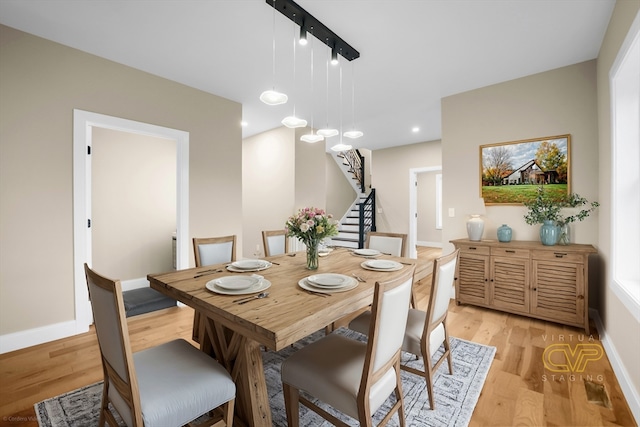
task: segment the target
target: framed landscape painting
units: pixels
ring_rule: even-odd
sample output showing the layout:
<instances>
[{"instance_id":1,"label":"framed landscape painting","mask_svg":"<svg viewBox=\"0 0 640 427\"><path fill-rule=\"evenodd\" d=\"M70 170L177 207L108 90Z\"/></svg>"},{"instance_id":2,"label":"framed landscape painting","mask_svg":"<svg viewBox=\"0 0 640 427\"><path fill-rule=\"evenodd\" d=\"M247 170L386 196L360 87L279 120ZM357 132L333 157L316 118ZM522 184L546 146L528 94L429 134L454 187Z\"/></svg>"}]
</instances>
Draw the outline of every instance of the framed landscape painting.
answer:
<instances>
[{"instance_id":1,"label":"framed landscape painting","mask_svg":"<svg viewBox=\"0 0 640 427\"><path fill-rule=\"evenodd\" d=\"M521 204L535 198L537 189L540 185L544 185L546 194L559 199L570 193L570 135L563 135L484 145L480 146L480 193L485 205L508 204Z\"/></svg>"}]
</instances>

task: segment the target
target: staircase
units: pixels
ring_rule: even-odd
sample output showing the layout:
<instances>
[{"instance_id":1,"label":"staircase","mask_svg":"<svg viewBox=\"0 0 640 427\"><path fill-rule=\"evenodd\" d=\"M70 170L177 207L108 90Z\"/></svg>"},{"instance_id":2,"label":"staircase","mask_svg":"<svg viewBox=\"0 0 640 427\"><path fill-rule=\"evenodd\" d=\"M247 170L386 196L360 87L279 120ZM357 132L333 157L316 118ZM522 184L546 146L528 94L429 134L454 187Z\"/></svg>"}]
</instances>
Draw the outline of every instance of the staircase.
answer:
<instances>
[{"instance_id":1,"label":"staircase","mask_svg":"<svg viewBox=\"0 0 640 427\"><path fill-rule=\"evenodd\" d=\"M339 230L339 234L331 238L331 245L341 247L354 248L363 248L366 237L366 233L371 230L375 231L375 189L371 189L367 194L364 182L364 159L357 150L350 150L332 155L358 195L357 199L353 203L350 208L340 220Z\"/></svg>"}]
</instances>

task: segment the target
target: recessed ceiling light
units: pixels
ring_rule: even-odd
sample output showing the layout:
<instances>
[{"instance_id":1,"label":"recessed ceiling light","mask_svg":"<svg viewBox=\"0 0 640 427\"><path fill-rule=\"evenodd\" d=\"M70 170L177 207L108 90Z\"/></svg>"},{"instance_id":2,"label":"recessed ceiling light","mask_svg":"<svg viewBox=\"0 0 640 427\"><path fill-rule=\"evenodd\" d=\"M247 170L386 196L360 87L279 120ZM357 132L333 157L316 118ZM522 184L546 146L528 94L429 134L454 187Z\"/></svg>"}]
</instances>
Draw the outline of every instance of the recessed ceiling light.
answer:
<instances>
[{"instance_id":1,"label":"recessed ceiling light","mask_svg":"<svg viewBox=\"0 0 640 427\"><path fill-rule=\"evenodd\" d=\"M412 132L416 133L419 132L420 128L416 126L417 127L413 127L412 130Z\"/></svg>"},{"instance_id":2,"label":"recessed ceiling light","mask_svg":"<svg viewBox=\"0 0 640 427\"><path fill-rule=\"evenodd\" d=\"M242 127L245 127L249 124L245 121L241 121L240 123Z\"/></svg>"}]
</instances>

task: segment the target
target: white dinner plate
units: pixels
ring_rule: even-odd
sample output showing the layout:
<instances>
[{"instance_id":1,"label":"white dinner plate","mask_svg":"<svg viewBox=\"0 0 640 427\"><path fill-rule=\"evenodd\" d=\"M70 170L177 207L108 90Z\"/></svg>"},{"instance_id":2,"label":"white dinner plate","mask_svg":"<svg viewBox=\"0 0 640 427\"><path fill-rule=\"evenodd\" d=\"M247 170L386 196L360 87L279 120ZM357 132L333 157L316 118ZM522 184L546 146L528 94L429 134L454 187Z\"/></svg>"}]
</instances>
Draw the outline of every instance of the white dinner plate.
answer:
<instances>
[{"instance_id":1,"label":"white dinner plate","mask_svg":"<svg viewBox=\"0 0 640 427\"><path fill-rule=\"evenodd\" d=\"M364 264L368 267L376 269L381 269L385 270L397 268L402 266L403 265L395 261L389 260L368 260L370 261L365 261Z\"/></svg>"},{"instance_id":2,"label":"white dinner plate","mask_svg":"<svg viewBox=\"0 0 640 427\"><path fill-rule=\"evenodd\" d=\"M353 250L354 254L362 256L376 256L381 255L381 252L377 250L373 249L357 249Z\"/></svg>"},{"instance_id":3,"label":"white dinner plate","mask_svg":"<svg viewBox=\"0 0 640 427\"><path fill-rule=\"evenodd\" d=\"M233 267L242 270L253 270L263 268L270 264L268 261L262 260L257 260L250 259L244 260L236 261L230 264Z\"/></svg>"},{"instance_id":4,"label":"white dinner plate","mask_svg":"<svg viewBox=\"0 0 640 427\"><path fill-rule=\"evenodd\" d=\"M242 295L262 292L267 289L271 286L271 282L265 279L256 279L257 283L249 288L238 290L226 289L219 286L214 282L219 279L215 279L206 283L206 288L211 291L219 294L228 295Z\"/></svg>"},{"instance_id":5,"label":"white dinner plate","mask_svg":"<svg viewBox=\"0 0 640 427\"><path fill-rule=\"evenodd\" d=\"M222 288L228 290L244 290L254 286L259 283L260 279L255 277L249 276L225 276L213 280L213 282L217 287Z\"/></svg>"},{"instance_id":6,"label":"white dinner plate","mask_svg":"<svg viewBox=\"0 0 640 427\"><path fill-rule=\"evenodd\" d=\"M396 271L402 269L403 265L397 262L388 260L370 260L361 263L361 267L368 270L381 271Z\"/></svg>"},{"instance_id":7,"label":"white dinner plate","mask_svg":"<svg viewBox=\"0 0 640 427\"><path fill-rule=\"evenodd\" d=\"M307 277L307 281L312 285L316 287L327 288L340 288L346 286L351 283L352 279L348 276L346 276L341 274L329 273L321 274L314 275Z\"/></svg>"},{"instance_id":8,"label":"white dinner plate","mask_svg":"<svg viewBox=\"0 0 640 427\"><path fill-rule=\"evenodd\" d=\"M346 286L338 288L324 288L315 286L309 282L308 282L306 278L299 281L298 284L301 288L313 292L330 294L332 293L345 292L355 288L358 286L358 280L353 279L351 283Z\"/></svg>"},{"instance_id":9,"label":"white dinner plate","mask_svg":"<svg viewBox=\"0 0 640 427\"><path fill-rule=\"evenodd\" d=\"M271 267L272 263L268 261L264 260L244 260L242 261L237 261L230 264L226 267L228 271L237 272L244 272L259 271L267 269ZM235 266L234 264L239 263L243 263L246 261L248 262L245 264L240 264L240 267Z\"/></svg>"}]
</instances>

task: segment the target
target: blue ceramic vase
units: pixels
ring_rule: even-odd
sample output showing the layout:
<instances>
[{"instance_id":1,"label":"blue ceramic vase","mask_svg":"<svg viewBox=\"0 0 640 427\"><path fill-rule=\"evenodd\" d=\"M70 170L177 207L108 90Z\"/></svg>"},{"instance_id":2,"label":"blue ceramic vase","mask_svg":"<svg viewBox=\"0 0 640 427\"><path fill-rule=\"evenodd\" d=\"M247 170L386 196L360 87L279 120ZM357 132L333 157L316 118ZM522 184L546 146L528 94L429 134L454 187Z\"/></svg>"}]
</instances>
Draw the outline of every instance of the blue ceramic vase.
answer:
<instances>
[{"instance_id":1,"label":"blue ceramic vase","mask_svg":"<svg viewBox=\"0 0 640 427\"><path fill-rule=\"evenodd\" d=\"M499 242L510 242L512 237L512 230L508 225L504 224L498 228L497 231L497 235Z\"/></svg>"},{"instance_id":2,"label":"blue ceramic vase","mask_svg":"<svg viewBox=\"0 0 640 427\"><path fill-rule=\"evenodd\" d=\"M542 244L547 246L551 246L556 245L559 237L560 232L559 228L554 221L545 220L543 224L540 229L540 239Z\"/></svg>"}]
</instances>

